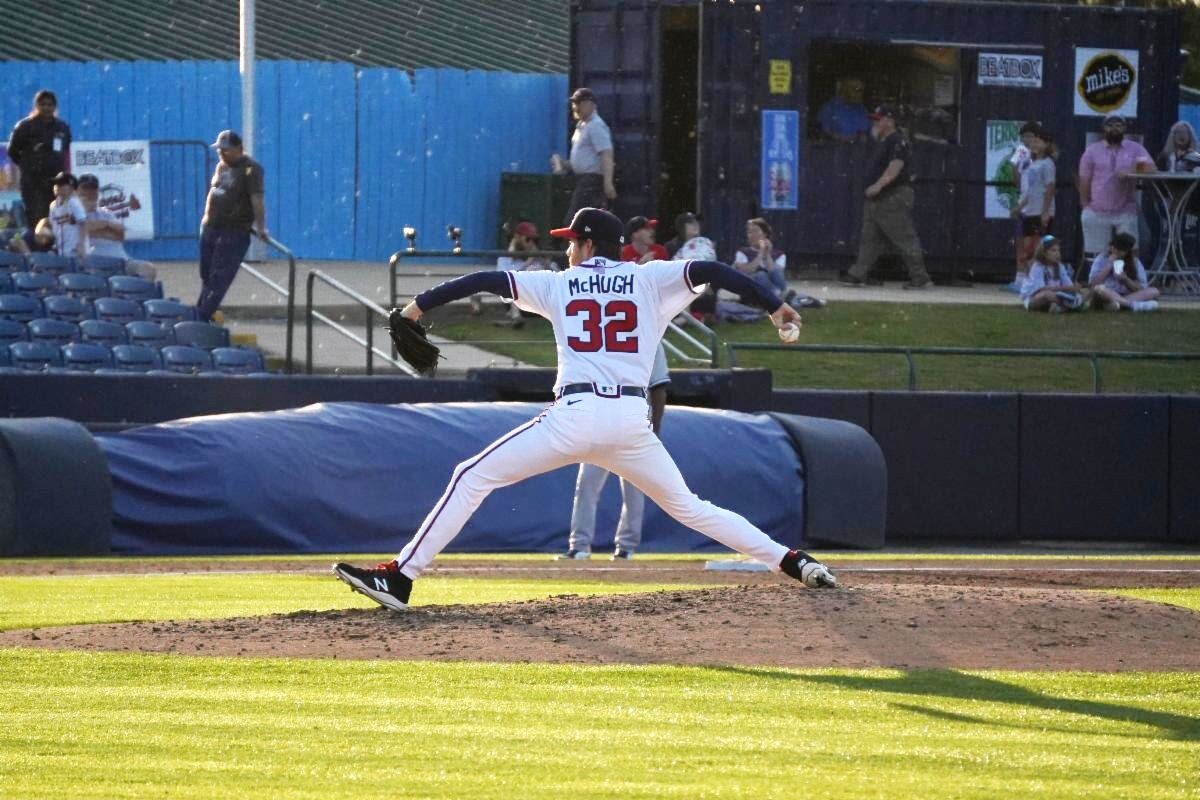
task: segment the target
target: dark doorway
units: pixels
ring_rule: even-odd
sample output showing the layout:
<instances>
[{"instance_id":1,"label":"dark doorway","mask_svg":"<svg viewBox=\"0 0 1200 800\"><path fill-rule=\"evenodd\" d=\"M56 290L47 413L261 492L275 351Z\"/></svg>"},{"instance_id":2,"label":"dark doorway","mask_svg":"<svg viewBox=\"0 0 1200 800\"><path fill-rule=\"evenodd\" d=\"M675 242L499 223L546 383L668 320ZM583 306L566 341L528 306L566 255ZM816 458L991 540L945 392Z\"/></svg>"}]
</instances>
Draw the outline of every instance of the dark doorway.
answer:
<instances>
[{"instance_id":1,"label":"dark doorway","mask_svg":"<svg viewBox=\"0 0 1200 800\"><path fill-rule=\"evenodd\" d=\"M661 9L661 70L660 74L661 120L659 144L658 208L645 211L655 214L661 221L659 240L664 241L675 236L672 227L675 216L685 211L699 211L697 200L697 180L698 126L699 15L697 7L666 7Z\"/></svg>"}]
</instances>

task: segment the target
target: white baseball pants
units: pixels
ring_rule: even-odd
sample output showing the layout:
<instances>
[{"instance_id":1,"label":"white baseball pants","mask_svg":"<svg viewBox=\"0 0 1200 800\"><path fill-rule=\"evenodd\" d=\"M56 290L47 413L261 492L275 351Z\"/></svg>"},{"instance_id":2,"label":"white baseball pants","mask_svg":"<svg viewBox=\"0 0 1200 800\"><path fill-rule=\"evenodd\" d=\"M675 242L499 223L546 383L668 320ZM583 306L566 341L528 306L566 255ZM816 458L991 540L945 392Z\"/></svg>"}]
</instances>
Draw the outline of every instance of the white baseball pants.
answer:
<instances>
[{"instance_id":1,"label":"white baseball pants","mask_svg":"<svg viewBox=\"0 0 1200 800\"><path fill-rule=\"evenodd\" d=\"M583 462L594 464L627 479L674 519L733 549L776 568L788 550L736 513L718 507L692 493L659 438L653 432L648 421L646 400L635 396L608 398L586 392L561 398L535 418L504 435L476 455L458 464L444 493L396 559L403 575L417 579L457 534L491 491L566 465Z\"/></svg>"}]
</instances>

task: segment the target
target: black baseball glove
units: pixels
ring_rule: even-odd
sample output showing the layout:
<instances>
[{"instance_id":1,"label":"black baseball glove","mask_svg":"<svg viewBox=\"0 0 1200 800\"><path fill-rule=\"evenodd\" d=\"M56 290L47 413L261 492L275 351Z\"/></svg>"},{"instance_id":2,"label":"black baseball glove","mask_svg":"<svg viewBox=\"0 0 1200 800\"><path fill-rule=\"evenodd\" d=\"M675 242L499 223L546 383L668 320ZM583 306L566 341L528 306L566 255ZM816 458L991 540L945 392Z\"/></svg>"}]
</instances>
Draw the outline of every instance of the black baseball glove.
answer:
<instances>
[{"instance_id":1,"label":"black baseball glove","mask_svg":"<svg viewBox=\"0 0 1200 800\"><path fill-rule=\"evenodd\" d=\"M389 334L399 356L421 375L433 375L440 357L440 349L428 340L426 329L417 322L404 317L401 309L392 309L389 315Z\"/></svg>"}]
</instances>

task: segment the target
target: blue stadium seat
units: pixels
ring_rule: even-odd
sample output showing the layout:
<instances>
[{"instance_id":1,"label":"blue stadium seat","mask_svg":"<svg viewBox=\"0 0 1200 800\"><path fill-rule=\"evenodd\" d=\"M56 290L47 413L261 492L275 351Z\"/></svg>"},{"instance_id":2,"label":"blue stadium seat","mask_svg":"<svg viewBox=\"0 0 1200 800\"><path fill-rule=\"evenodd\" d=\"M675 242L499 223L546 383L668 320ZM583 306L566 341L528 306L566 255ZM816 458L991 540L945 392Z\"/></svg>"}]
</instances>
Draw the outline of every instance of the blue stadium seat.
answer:
<instances>
[{"instance_id":1,"label":"blue stadium seat","mask_svg":"<svg viewBox=\"0 0 1200 800\"><path fill-rule=\"evenodd\" d=\"M173 333L170 329L162 327L153 322L146 320L138 320L126 323L126 338L130 344L147 346L158 349L175 343Z\"/></svg>"},{"instance_id":2,"label":"blue stadium seat","mask_svg":"<svg viewBox=\"0 0 1200 800\"><path fill-rule=\"evenodd\" d=\"M211 354L215 371L225 374L243 375L265 371L262 355L258 351L240 348L220 347L212 350Z\"/></svg>"},{"instance_id":3,"label":"blue stadium seat","mask_svg":"<svg viewBox=\"0 0 1200 800\"><path fill-rule=\"evenodd\" d=\"M58 281L56 277L47 273L19 272L12 275L14 289L16 293L39 298L57 292L58 286Z\"/></svg>"},{"instance_id":4,"label":"blue stadium seat","mask_svg":"<svg viewBox=\"0 0 1200 800\"><path fill-rule=\"evenodd\" d=\"M5 250L0 250L0 269L11 272L20 271L26 271L28 267L26 256L23 254Z\"/></svg>"},{"instance_id":5,"label":"blue stadium seat","mask_svg":"<svg viewBox=\"0 0 1200 800\"><path fill-rule=\"evenodd\" d=\"M0 318L14 320L20 322L27 322L44 316L41 300L37 298L18 294L0 295Z\"/></svg>"},{"instance_id":6,"label":"blue stadium seat","mask_svg":"<svg viewBox=\"0 0 1200 800\"><path fill-rule=\"evenodd\" d=\"M212 360L207 351L198 348L179 345L170 345L162 348L163 368L170 372L186 374L194 374L212 369Z\"/></svg>"},{"instance_id":7,"label":"blue stadium seat","mask_svg":"<svg viewBox=\"0 0 1200 800\"><path fill-rule=\"evenodd\" d=\"M0 294L9 294L14 292L13 282L10 273L2 271L0 271Z\"/></svg>"},{"instance_id":8,"label":"blue stadium seat","mask_svg":"<svg viewBox=\"0 0 1200 800\"><path fill-rule=\"evenodd\" d=\"M116 369L125 372L144 372L162 369L162 361L159 351L145 346L123 344L112 347L112 352Z\"/></svg>"},{"instance_id":9,"label":"blue stadium seat","mask_svg":"<svg viewBox=\"0 0 1200 800\"><path fill-rule=\"evenodd\" d=\"M25 324L17 321L6 319L0 319L0 349L7 351L7 346L12 343L18 341L24 341L28 340L28 331Z\"/></svg>"},{"instance_id":10,"label":"blue stadium seat","mask_svg":"<svg viewBox=\"0 0 1200 800\"><path fill-rule=\"evenodd\" d=\"M70 343L79 341L80 332L77 324L60 320L44 318L32 320L27 324L30 342L44 342L60 347Z\"/></svg>"},{"instance_id":11,"label":"blue stadium seat","mask_svg":"<svg viewBox=\"0 0 1200 800\"><path fill-rule=\"evenodd\" d=\"M230 347L230 335L228 329L205 322L191 321L185 321L174 324L174 331L175 343L195 347L209 351L219 347Z\"/></svg>"},{"instance_id":12,"label":"blue stadium seat","mask_svg":"<svg viewBox=\"0 0 1200 800\"><path fill-rule=\"evenodd\" d=\"M140 303L146 300L161 297L161 288L155 283L135 276L123 275L114 275L109 278L109 295L113 297L131 300Z\"/></svg>"},{"instance_id":13,"label":"blue stadium seat","mask_svg":"<svg viewBox=\"0 0 1200 800\"><path fill-rule=\"evenodd\" d=\"M98 276L106 279L114 275L124 275L126 265L123 259L105 256L89 255L79 261L76 267L82 272Z\"/></svg>"},{"instance_id":14,"label":"blue stadium seat","mask_svg":"<svg viewBox=\"0 0 1200 800\"><path fill-rule=\"evenodd\" d=\"M82 342L102 345L110 348L116 345L127 343L126 331L123 325L117 323L101 320L87 319L79 323L80 331L80 338Z\"/></svg>"},{"instance_id":15,"label":"blue stadium seat","mask_svg":"<svg viewBox=\"0 0 1200 800\"><path fill-rule=\"evenodd\" d=\"M62 355L59 347L45 342L22 342L11 343L9 347L12 365L26 371L45 371L48 367L62 367Z\"/></svg>"},{"instance_id":16,"label":"blue stadium seat","mask_svg":"<svg viewBox=\"0 0 1200 800\"><path fill-rule=\"evenodd\" d=\"M96 299L93 304L96 319L124 324L142 318L142 309L140 304L133 301L110 297L102 297Z\"/></svg>"},{"instance_id":17,"label":"blue stadium seat","mask_svg":"<svg viewBox=\"0 0 1200 800\"><path fill-rule=\"evenodd\" d=\"M47 252L30 253L26 258L30 272L45 273L57 277L62 274L76 271L73 258L69 256L63 256Z\"/></svg>"},{"instance_id":18,"label":"blue stadium seat","mask_svg":"<svg viewBox=\"0 0 1200 800\"><path fill-rule=\"evenodd\" d=\"M111 367L113 363L112 354L109 348L100 345L88 343L70 343L61 348L65 368L72 371L85 371L89 372L106 367Z\"/></svg>"},{"instance_id":19,"label":"blue stadium seat","mask_svg":"<svg viewBox=\"0 0 1200 800\"><path fill-rule=\"evenodd\" d=\"M59 291L66 295L88 300L94 300L98 298L108 296L109 289L106 278L97 275L82 273L68 273L59 277Z\"/></svg>"},{"instance_id":20,"label":"blue stadium seat","mask_svg":"<svg viewBox=\"0 0 1200 800\"><path fill-rule=\"evenodd\" d=\"M61 295L52 295L42 299L46 318L78 323L91 317L91 308L82 300L76 297Z\"/></svg>"},{"instance_id":21,"label":"blue stadium seat","mask_svg":"<svg viewBox=\"0 0 1200 800\"><path fill-rule=\"evenodd\" d=\"M153 321L165 327L173 327L177 322L196 320L196 308L173 300L159 299L151 299L143 302L143 307L146 319Z\"/></svg>"}]
</instances>

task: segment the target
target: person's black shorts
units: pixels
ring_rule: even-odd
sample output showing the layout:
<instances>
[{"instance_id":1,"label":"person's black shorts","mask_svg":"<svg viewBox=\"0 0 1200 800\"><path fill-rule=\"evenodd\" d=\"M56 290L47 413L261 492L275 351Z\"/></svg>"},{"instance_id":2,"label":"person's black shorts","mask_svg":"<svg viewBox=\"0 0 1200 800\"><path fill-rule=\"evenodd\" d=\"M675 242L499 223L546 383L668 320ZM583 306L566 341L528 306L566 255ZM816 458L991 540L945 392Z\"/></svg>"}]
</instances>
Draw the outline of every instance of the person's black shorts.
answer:
<instances>
[{"instance_id":1,"label":"person's black shorts","mask_svg":"<svg viewBox=\"0 0 1200 800\"><path fill-rule=\"evenodd\" d=\"M1022 219L1022 237L1042 236L1049 232L1049 226L1043 227L1040 216L1024 216Z\"/></svg>"}]
</instances>

